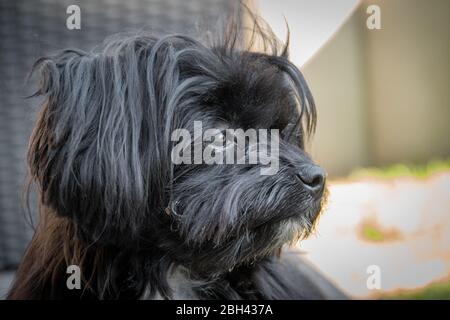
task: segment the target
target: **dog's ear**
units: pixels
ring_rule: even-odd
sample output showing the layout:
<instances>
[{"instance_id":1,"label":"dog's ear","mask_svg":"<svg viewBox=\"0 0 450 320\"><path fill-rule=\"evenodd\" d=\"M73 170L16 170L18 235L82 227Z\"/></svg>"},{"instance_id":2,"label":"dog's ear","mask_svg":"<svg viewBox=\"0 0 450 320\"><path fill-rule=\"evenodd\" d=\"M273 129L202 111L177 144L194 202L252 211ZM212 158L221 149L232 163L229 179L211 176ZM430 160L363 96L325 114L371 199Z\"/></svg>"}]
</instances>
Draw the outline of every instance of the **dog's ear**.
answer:
<instances>
[{"instance_id":1,"label":"dog's ear","mask_svg":"<svg viewBox=\"0 0 450 320\"><path fill-rule=\"evenodd\" d=\"M317 113L313 97L308 85L302 73L288 58L287 44L283 50L282 55L278 56L269 56L268 58L269 62L276 67L287 76L293 97L297 103L299 111L299 122L298 124L305 128L307 134L312 134L315 130L317 118Z\"/></svg>"},{"instance_id":2,"label":"dog's ear","mask_svg":"<svg viewBox=\"0 0 450 320\"><path fill-rule=\"evenodd\" d=\"M233 52L239 45L243 45L243 51L247 52L247 56L254 60L261 60L270 64L285 74L288 79L293 98L297 101L299 115L297 124L302 130L306 128L306 133L310 135L314 133L316 124L317 114L313 97L305 79L301 72L289 59L290 35L289 25L286 20L287 35L284 44L280 41L271 28L268 23L255 14L247 7L243 5L243 11L240 12L241 18L233 19L229 19L230 23L224 31L225 35L222 46L226 48L225 52Z\"/></svg>"},{"instance_id":3,"label":"dog's ear","mask_svg":"<svg viewBox=\"0 0 450 320\"><path fill-rule=\"evenodd\" d=\"M148 52L151 47L150 39L146 43L137 41L121 44L105 53L94 54L73 50L67 50L54 57L39 59L35 66L40 76L40 84L36 95L44 96L44 102L30 141L28 160L31 176L39 186L43 205L51 208L59 215L72 219L82 236L91 241L98 241L110 244L133 245L150 219L151 210L161 205L165 180L165 172L169 171L163 164L168 162L161 150L163 144L160 132L162 117L157 105L162 96L154 82Z\"/></svg>"}]
</instances>

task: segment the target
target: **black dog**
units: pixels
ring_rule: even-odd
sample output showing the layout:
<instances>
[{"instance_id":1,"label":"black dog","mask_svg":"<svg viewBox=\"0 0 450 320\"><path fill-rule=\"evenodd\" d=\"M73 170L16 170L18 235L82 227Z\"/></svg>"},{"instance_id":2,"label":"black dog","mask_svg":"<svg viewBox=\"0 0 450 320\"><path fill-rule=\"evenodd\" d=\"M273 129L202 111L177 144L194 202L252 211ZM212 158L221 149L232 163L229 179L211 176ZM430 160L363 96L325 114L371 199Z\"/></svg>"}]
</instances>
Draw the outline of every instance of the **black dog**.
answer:
<instances>
[{"instance_id":1,"label":"black dog","mask_svg":"<svg viewBox=\"0 0 450 320\"><path fill-rule=\"evenodd\" d=\"M144 34L121 36L109 39L101 48L89 53L78 50L66 50L55 56L40 59L36 65L42 75L38 94L45 99L31 139L28 157L31 179L40 188L40 222L22 262L8 297L12 299L57 299L61 298L112 299L122 298L281 299L342 298L341 294L295 253L282 250L283 245L295 242L311 233L324 200L325 175L304 151L304 138L314 130L316 113L312 96L301 73L288 59L288 43L281 47L267 25L254 19L252 30L247 33L238 23L230 23L223 34L204 40L182 35L151 36ZM204 128L278 129L280 133L279 148L279 171L272 175L260 175L260 164L209 165L205 164L174 164L170 155L175 143L170 136L177 127L192 130L194 121L201 121ZM82 275L82 290L69 290L66 285L68 265L79 265Z\"/></svg>"}]
</instances>

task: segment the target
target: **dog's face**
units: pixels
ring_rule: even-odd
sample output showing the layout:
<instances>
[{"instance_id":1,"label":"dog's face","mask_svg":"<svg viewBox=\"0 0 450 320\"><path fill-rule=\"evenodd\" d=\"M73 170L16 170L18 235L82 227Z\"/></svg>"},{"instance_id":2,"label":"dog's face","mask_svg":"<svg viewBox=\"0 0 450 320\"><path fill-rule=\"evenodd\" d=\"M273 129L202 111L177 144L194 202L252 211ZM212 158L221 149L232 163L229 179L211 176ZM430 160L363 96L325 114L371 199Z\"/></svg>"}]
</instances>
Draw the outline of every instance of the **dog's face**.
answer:
<instances>
[{"instance_id":1,"label":"dog's face","mask_svg":"<svg viewBox=\"0 0 450 320\"><path fill-rule=\"evenodd\" d=\"M262 164L184 164L175 166L168 213L175 220L171 228L179 233L181 250L175 256L199 270L210 263L212 268L232 268L237 264L244 262L250 263L264 255L272 254L284 244L297 240L311 231L322 205L325 180L324 171L314 164L304 150L304 134L300 121L300 109L296 98L299 94L289 75L268 57L249 53L240 53L233 56L224 56L217 67L221 78L213 87L204 91L199 103L192 105L186 113L180 111L180 125L184 128L193 128L194 121L201 121L203 129L228 128L279 130L278 147L279 167L276 173L268 175L261 174ZM233 148L237 142L227 137L226 148ZM247 146L246 152L251 152Z\"/></svg>"},{"instance_id":2,"label":"dog's face","mask_svg":"<svg viewBox=\"0 0 450 320\"><path fill-rule=\"evenodd\" d=\"M304 135L314 128L315 114L313 101L302 75L283 55L253 53L226 47L208 47L188 37L173 36L160 39L143 36L112 40L100 53L66 51L56 57L40 60L43 76L39 93L46 96L45 104L33 135L29 158L32 175L41 187L43 203L74 222L85 241L132 249L156 248L163 251L175 261L198 272L221 272L275 253L285 244L310 233L323 204L325 184L325 174L304 151ZM171 153L176 143L170 139L173 131L182 128L192 131L196 121L201 122L204 129L252 129L279 130L277 147L269 143L268 148L277 148L279 166L276 174L261 175L262 163L244 164L174 164ZM226 147L234 147L232 140Z\"/></svg>"}]
</instances>

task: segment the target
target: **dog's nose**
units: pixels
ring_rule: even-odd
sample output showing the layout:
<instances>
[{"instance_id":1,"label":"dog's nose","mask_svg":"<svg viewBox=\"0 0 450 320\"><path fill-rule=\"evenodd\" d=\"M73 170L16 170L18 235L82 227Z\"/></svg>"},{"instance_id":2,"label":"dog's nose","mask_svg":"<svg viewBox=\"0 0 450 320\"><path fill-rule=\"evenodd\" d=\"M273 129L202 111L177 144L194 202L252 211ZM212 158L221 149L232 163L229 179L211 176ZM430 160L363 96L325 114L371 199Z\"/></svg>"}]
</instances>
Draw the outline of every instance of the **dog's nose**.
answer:
<instances>
[{"instance_id":1,"label":"dog's nose","mask_svg":"<svg viewBox=\"0 0 450 320\"><path fill-rule=\"evenodd\" d=\"M325 172L318 166L314 165L307 165L309 166L304 166L299 170L297 170L297 176L308 190L316 196L321 196L323 192L326 178Z\"/></svg>"}]
</instances>

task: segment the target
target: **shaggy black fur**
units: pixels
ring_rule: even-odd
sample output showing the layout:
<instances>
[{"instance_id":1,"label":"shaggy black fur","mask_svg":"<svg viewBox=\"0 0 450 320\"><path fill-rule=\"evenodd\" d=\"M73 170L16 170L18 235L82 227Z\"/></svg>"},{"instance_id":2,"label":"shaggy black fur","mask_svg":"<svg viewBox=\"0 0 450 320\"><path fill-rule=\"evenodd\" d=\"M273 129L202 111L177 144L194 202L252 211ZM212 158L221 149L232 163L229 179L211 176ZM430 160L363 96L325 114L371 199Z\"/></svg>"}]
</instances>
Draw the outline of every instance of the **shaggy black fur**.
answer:
<instances>
[{"instance_id":1,"label":"shaggy black fur","mask_svg":"<svg viewBox=\"0 0 450 320\"><path fill-rule=\"evenodd\" d=\"M143 33L112 37L94 51L66 50L54 56L42 58L36 64L42 79L37 94L44 97L44 103L32 136L28 157L31 180L38 186L41 197L41 218L34 237L27 251L9 295L10 299L55 299L64 298L107 299L166 298L291 299L338 297L339 293L298 259L288 258L281 247L310 234L321 208L324 196L324 175L304 151L305 136L314 130L316 115L313 99L302 74L288 59L288 44L281 46L265 23L253 18L253 25L247 29L235 21L229 23L222 34L198 39L183 35L168 35L157 37ZM173 165L170 154L174 144L170 139L172 131L177 128L191 129L195 120L202 121L204 128L280 129L280 169L276 175L260 175L260 165ZM80 265L83 277L82 290L68 290L66 268L70 264Z\"/></svg>"}]
</instances>

